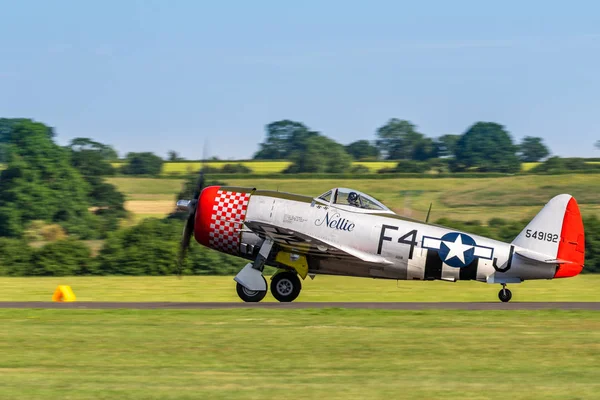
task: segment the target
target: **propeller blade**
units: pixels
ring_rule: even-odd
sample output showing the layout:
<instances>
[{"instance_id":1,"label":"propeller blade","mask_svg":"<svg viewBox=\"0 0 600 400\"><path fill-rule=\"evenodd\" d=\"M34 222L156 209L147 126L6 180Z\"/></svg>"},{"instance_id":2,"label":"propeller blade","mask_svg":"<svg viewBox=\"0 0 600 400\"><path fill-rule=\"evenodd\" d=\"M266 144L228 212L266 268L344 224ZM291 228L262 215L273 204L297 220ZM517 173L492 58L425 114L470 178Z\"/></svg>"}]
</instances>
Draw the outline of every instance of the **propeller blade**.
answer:
<instances>
[{"instance_id":1,"label":"propeller blade","mask_svg":"<svg viewBox=\"0 0 600 400\"><path fill-rule=\"evenodd\" d=\"M205 140L204 144L202 165L197 183L194 189L193 197L188 206L188 216L182 235L178 257L177 277L181 279L185 257L189 248L192 236L194 232L196 213L199 207L199 198L201 193L205 186L204 168L205 170L204 162L206 155L206 148L207 144Z\"/></svg>"},{"instance_id":2,"label":"propeller blade","mask_svg":"<svg viewBox=\"0 0 600 400\"><path fill-rule=\"evenodd\" d=\"M193 200L197 200L205 184L204 171L203 172L201 169L199 178L195 189L194 194Z\"/></svg>"},{"instance_id":3,"label":"propeller blade","mask_svg":"<svg viewBox=\"0 0 600 400\"><path fill-rule=\"evenodd\" d=\"M194 213L190 213L186 222L184 228L180 245L180 248L178 260L178 267L177 274L180 279L183 268L183 264L190 242L194 229L195 211Z\"/></svg>"}]
</instances>

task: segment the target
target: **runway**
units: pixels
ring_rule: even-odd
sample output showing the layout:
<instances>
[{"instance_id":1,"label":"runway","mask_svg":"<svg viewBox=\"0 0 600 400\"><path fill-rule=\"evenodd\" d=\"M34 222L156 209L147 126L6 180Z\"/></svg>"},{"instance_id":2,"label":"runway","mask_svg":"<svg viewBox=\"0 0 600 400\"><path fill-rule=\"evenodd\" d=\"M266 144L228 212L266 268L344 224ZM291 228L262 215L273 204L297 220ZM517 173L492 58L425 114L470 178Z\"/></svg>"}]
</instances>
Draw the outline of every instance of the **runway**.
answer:
<instances>
[{"instance_id":1,"label":"runway","mask_svg":"<svg viewBox=\"0 0 600 400\"><path fill-rule=\"evenodd\" d=\"M550 309L563 310L591 310L600 311L600 302L512 302L508 303L494 302L300 302L284 303L272 302L254 303L232 302L71 302L67 303L55 302L0 302L0 308L37 309L238 309L242 308L259 309L308 309L331 308L359 309L400 310L471 310L476 311L491 310L546 310Z\"/></svg>"}]
</instances>

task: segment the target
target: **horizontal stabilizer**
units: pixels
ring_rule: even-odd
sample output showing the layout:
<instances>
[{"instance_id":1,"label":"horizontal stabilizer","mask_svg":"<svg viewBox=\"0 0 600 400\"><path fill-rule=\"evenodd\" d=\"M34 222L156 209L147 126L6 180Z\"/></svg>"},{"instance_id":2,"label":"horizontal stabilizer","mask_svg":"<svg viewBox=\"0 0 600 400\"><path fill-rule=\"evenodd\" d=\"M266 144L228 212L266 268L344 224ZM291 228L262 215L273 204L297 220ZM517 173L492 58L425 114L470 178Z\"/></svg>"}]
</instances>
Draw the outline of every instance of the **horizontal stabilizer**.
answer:
<instances>
[{"instance_id":1,"label":"horizontal stabilizer","mask_svg":"<svg viewBox=\"0 0 600 400\"><path fill-rule=\"evenodd\" d=\"M564 260L555 258L542 254L524 249L516 250L515 253L520 256L534 261L549 264L576 264L572 261Z\"/></svg>"}]
</instances>

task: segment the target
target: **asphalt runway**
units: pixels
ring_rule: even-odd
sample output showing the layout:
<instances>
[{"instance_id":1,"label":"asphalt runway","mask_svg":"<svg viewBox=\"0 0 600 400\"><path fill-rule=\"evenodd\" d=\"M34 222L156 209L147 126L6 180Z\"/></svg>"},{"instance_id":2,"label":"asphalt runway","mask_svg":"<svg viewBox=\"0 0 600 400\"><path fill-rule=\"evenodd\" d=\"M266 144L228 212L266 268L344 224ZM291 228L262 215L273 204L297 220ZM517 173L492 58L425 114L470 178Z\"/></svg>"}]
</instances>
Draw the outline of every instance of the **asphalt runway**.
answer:
<instances>
[{"instance_id":1,"label":"asphalt runway","mask_svg":"<svg viewBox=\"0 0 600 400\"><path fill-rule=\"evenodd\" d=\"M305 309L328 308L367 309L398 310L473 310L477 311L486 310L540 310L549 309L572 310L591 310L600 311L600 302L511 302L507 303L495 302L300 302L284 303L272 302L254 303L232 302L67 302L0 302L0 308L67 309L226 309L247 308L270 309Z\"/></svg>"}]
</instances>

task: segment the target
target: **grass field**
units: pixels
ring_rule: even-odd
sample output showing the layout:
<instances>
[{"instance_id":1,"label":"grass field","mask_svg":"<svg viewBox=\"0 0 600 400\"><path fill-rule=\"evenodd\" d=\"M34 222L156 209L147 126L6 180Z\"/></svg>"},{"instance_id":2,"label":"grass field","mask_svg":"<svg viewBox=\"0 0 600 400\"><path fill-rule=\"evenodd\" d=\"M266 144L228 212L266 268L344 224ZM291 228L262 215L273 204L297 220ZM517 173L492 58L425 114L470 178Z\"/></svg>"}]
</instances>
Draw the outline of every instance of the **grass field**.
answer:
<instances>
[{"instance_id":1,"label":"grass field","mask_svg":"<svg viewBox=\"0 0 600 400\"><path fill-rule=\"evenodd\" d=\"M165 277L110 277L12 278L0 277L0 301L50 301L55 288L59 285L70 285L79 301L180 301L189 302L232 301L241 302L235 291L235 283L231 276L183 276L181 280L172 275ZM441 281L426 282L408 281L378 280L361 278L326 276L318 275L313 281L309 278L302 282L303 288L297 301L391 301L396 302L419 301L433 302L440 301L498 301L497 296L499 285L489 285L477 282L467 281L453 283ZM513 294L513 301L600 301L600 275L580 275L573 278L548 281L529 281L516 285L509 285ZM269 292L263 301L276 301ZM244 262L240 259L240 269Z\"/></svg>"},{"instance_id":2,"label":"grass field","mask_svg":"<svg viewBox=\"0 0 600 400\"><path fill-rule=\"evenodd\" d=\"M0 399L88 399L451 399L595 399L600 391L600 314L596 312L562 311L511 312L342 310L338 309L306 310L110 310L0 310Z\"/></svg>"},{"instance_id":3,"label":"grass field","mask_svg":"<svg viewBox=\"0 0 600 400\"><path fill-rule=\"evenodd\" d=\"M317 180L293 179L256 179L251 181L240 179L225 180L229 185L246 186L290 192L316 196L334 187L340 186L354 188L370 194L400 214L417 218L424 218L431 202L433 206L431 217L432 221L444 217L460 220L472 220L477 219L485 222L494 217L501 217L507 219L528 219L533 217L552 196L562 193L569 193L575 196L579 203L583 215L600 215L600 199L596 188L600 187L600 174L569 174L571 175L535 176L520 176L489 178L440 178L426 179L414 178L350 180L321 179ZM107 180L127 195L127 208L137 214L161 217L172 211L175 203L175 195L181 190L182 180L177 179L128 178L116 177Z\"/></svg>"}]
</instances>

